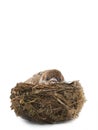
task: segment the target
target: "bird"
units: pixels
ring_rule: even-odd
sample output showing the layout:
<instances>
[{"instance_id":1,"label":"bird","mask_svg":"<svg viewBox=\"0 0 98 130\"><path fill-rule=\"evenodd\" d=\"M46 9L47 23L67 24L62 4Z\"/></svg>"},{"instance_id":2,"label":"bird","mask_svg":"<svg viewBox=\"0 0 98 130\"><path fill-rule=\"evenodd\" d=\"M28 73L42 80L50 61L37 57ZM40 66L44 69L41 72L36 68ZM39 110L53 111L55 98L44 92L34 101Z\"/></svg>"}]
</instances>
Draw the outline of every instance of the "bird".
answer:
<instances>
[{"instance_id":1,"label":"bird","mask_svg":"<svg viewBox=\"0 0 98 130\"><path fill-rule=\"evenodd\" d=\"M64 82L64 78L62 74L59 70L55 69L50 69L52 70L48 70L42 71L38 73L33 75L32 77L25 81L25 83L28 83L36 85L39 84L48 84L46 85L50 84L54 84Z\"/></svg>"}]
</instances>

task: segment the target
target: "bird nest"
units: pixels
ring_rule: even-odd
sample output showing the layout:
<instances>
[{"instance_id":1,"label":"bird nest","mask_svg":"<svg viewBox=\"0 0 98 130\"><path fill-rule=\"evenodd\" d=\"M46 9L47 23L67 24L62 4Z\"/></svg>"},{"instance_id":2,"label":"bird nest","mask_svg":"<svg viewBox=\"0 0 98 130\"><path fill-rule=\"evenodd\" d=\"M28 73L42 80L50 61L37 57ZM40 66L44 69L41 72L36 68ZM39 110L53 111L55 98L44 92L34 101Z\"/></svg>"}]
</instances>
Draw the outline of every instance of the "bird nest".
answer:
<instances>
[{"instance_id":1,"label":"bird nest","mask_svg":"<svg viewBox=\"0 0 98 130\"><path fill-rule=\"evenodd\" d=\"M34 122L34 121L38 122L49 123L54 123L58 122L71 120L77 117L85 101L83 90L79 82L80 81L74 81L71 83L66 83L66 82L51 84L37 84L37 85L26 83L18 83L11 91L11 97L10 95L11 101L11 108L14 109L14 110L16 114L17 115Z\"/></svg>"}]
</instances>

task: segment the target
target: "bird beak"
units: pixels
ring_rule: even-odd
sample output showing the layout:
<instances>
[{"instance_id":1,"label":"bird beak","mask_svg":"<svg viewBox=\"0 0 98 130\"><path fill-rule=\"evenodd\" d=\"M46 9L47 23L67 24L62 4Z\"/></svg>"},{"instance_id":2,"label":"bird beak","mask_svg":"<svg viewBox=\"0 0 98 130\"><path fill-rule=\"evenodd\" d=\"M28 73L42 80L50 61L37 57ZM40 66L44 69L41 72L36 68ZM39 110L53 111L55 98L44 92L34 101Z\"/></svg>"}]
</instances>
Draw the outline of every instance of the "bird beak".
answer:
<instances>
[{"instance_id":1,"label":"bird beak","mask_svg":"<svg viewBox=\"0 0 98 130\"><path fill-rule=\"evenodd\" d=\"M57 79L56 78L52 78L51 77L50 82L57 82Z\"/></svg>"}]
</instances>

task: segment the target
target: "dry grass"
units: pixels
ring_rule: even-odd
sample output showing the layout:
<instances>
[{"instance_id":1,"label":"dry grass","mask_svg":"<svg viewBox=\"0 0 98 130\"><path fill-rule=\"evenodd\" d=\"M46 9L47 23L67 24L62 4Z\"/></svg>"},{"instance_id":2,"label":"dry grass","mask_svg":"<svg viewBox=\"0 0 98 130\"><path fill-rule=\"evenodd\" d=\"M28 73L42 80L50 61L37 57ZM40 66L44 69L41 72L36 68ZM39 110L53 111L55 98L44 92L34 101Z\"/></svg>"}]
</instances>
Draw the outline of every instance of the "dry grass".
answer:
<instances>
[{"instance_id":1,"label":"dry grass","mask_svg":"<svg viewBox=\"0 0 98 130\"><path fill-rule=\"evenodd\" d=\"M71 120L77 117L85 101L83 90L79 82L77 81L74 82L69 84L67 83L60 83L49 85L36 85L25 83L19 83L15 86L17 87L12 88L11 93L11 97L10 95L12 105L11 106L12 109L14 109L15 113L23 118L27 119L31 121L41 122L46 123L54 123L58 122Z\"/></svg>"}]
</instances>

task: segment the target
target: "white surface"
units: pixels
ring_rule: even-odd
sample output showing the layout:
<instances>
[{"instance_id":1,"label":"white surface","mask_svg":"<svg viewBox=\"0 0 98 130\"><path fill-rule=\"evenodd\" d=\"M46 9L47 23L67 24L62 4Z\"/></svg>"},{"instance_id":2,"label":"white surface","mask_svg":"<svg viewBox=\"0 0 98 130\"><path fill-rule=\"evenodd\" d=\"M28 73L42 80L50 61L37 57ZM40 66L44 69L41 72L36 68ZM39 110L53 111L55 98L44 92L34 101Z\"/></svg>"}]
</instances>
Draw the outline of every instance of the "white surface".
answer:
<instances>
[{"instance_id":1,"label":"white surface","mask_svg":"<svg viewBox=\"0 0 98 130\"><path fill-rule=\"evenodd\" d=\"M75 0L70 0L66 1L60 0L15 0L0 0L0 130L18 130L16 129L23 130L41 129L44 130L49 129L54 130L54 129L58 130L60 129L65 130L70 130L74 129L77 130L84 130L89 129L98 130L98 118L97 120L98 112L98 64L98 9L98 0L81 0L83 1ZM52 125L45 125L31 124L20 118L16 117L15 113L10 110L10 101L9 97L11 88L18 82L24 81L30 77L35 73L47 69L51 69L54 68L59 69L63 74L66 80L66 81L79 80L83 86L85 94L87 101L84 106L80 114L79 118L71 122Z\"/></svg>"}]
</instances>

